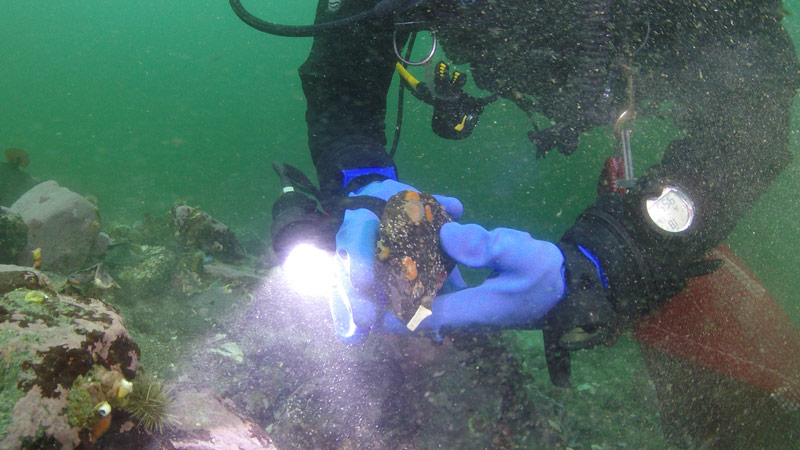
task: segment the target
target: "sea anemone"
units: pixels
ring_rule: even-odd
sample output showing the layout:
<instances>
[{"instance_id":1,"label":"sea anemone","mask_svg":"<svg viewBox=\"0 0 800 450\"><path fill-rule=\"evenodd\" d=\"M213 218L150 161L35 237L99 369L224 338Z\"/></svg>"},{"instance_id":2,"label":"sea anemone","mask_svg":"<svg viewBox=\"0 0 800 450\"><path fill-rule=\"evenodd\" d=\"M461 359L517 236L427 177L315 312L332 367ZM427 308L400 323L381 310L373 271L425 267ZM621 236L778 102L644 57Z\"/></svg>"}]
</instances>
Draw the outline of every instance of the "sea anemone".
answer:
<instances>
[{"instance_id":1,"label":"sea anemone","mask_svg":"<svg viewBox=\"0 0 800 450\"><path fill-rule=\"evenodd\" d=\"M164 428L171 428L174 424L174 417L170 412L174 399L172 391L168 388L163 386L161 382L147 375L141 371L133 381L133 390L126 396L127 402L124 408L138 423L142 428L151 433L156 432L161 433Z\"/></svg>"},{"instance_id":2,"label":"sea anemone","mask_svg":"<svg viewBox=\"0 0 800 450\"><path fill-rule=\"evenodd\" d=\"M4 150L5 157L7 162L11 165L18 168L24 168L28 166L29 162L29 157L28 153L24 150L17 148L8 148Z\"/></svg>"}]
</instances>

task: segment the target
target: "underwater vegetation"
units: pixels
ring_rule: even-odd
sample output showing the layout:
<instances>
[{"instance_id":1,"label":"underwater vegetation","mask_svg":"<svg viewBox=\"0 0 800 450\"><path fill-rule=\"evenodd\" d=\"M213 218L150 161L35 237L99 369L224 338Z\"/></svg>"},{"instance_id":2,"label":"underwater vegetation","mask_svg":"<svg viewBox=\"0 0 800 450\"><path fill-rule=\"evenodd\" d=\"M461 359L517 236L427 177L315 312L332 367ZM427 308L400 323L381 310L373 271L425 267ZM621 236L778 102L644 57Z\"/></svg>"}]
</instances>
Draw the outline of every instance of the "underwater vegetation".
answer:
<instances>
[{"instance_id":1,"label":"underwater vegetation","mask_svg":"<svg viewBox=\"0 0 800 450\"><path fill-rule=\"evenodd\" d=\"M4 153L5 157L8 164L15 168L24 168L28 166L30 162L29 154L24 150L17 148L5 148Z\"/></svg>"},{"instance_id":2,"label":"underwater vegetation","mask_svg":"<svg viewBox=\"0 0 800 450\"><path fill-rule=\"evenodd\" d=\"M127 398L127 402L123 408L137 421L138 425L150 433L156 432L162 433L165 428L172 428L175 424L175 419L170 411L174 401L174 396L171 390L156 379L141 370L133 382L133 389Z\"/></svg>"},{"instance_id":3,"label":"underwater vegetation","mask_svg":"<svg viewBox=\"0 0 800 450\"><path fill-rule=\"evenodd\" d=\"M97 365L84 375L79 375L75 380L67 395L67 406L66 411L68 422L71 426L83 430L90 430L90 442L94 442L109 429L112 418L112 407L125 405L127 395L132 391L132 383L124 378L121 372L114 370L109 370Z\"/></svg>"}]
</instances>

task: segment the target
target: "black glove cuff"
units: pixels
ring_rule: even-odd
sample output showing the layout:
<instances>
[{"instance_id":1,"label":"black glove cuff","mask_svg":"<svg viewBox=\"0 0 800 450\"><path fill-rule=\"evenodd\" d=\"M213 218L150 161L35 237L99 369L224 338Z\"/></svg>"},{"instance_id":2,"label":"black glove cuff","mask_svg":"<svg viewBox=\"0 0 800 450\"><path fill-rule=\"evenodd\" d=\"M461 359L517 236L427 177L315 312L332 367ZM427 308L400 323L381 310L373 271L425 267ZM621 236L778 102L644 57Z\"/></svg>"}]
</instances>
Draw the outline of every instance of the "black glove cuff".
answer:
<instances>
[{"instance_id":1,"label":"black glove cuff","mask_svg":"<svg viewBox=\"0 0 800 450\"><path fill-rule=\"evenodd\" d=\"M618 307L621 303L618 293L605 288L602 277L596 264L579 249L578 245L598 258L604 275L609 279L610 287L617 288L621 286L621 279L634 276L637 271L634 264L628 263L635 256L628 248L628 233L623 224L615 219L615 207L623 208L618 198L603 199L582 214L574 226L567 231L558 245L564 256L566 294L556 306L548 313L543 333L546 360L551 381L558 386L565 387L569 385L571 367L569 351L594 347L600 343L613 344L630 311Z\"/></svg>"},{"instance_id":2,"label":"black glove cuff","mask_svg":"<svg viewBox=\"0 0 800 450\"><path fill-rule=\"evenodd\" d=\"M570 362L569 352L576 349L589 348L600 343L612 344L622 330L638 319L643 314L677 294L685 285L686 278L709 273L719 266L719 261L697 260L680 238L661 237L644 222L636 206L643 193L629 194L624 199L615 192L601 194L596 203L587 209L564 235L559 246L564 255L567 290L565 297L547 314L547 324L543 331L546 358L551 379L557 386L565 386L569 384ZM596 258L602 271L582 252L581 247ZM608 289L603 289L603 275L608 280Z\"/></svg>"},{"instance_id":3,"label":"black glove cuff","mask_svg":"<svg viewBox=\"0 0 800 450\"><path fill-rule=\"evenodd\" d=\"M616 340L617 332L618 316L613 308L596 265L582 253L576 245L566 242L557 244L564 256L566 291L564 296L559 302L546 316L546 323L543 332L546 359L551 380L555 385L564 387L569 385L570 371L570 351L594 347L599 344L609 344Z\"/></svg>"},{"instance_id":4,"label":"black glove cuff","mask_svg":"<svg viewBox=\"0 0 800 450\"><path fill-rule=\"evenodd\" d=\"M631 210L633 203L624 201L620 195L614 192L601 194L596 203L588 208L565 234L563 240L583 247L598 257L601 265L608 278L611 303L624 322L632 322L646 312L658 306L676 294L685 286L687 262L667 256L680 250L680 242L660 237L646 225L636 211Z\"/></svg>"},{"instance_id":5,"label":"black glove cuff","mask_svg":"<svg viewBox=\"0 0 800 450\"><path fill-rule=\"evenodd\" d=\"M618 317L611 303L596 265L580 251L576 245L565 242L557 244L564 256L566 291L565 296L548 314L546 328L558 334L561 347L568 350L588 348L607 341L608 331L616 328ZM574 336L574 339L564 335L579 328L581 334Z\"/></svg>"}]
</instances>

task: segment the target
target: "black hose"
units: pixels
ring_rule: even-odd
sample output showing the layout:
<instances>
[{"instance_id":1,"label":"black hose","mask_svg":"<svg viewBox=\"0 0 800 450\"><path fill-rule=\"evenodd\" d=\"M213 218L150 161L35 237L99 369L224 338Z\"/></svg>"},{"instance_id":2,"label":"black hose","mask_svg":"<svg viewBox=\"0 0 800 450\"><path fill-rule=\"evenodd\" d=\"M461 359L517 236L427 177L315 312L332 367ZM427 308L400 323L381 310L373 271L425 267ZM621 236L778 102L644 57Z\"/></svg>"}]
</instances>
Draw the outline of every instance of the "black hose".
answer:
<instances>
[{"instance_id":1,"label":"black hose","mask_svg":"<svg viewBox=\"0 0 800 450\"><path fill-rule=\"evenodd\" d=\"M230 5L236 15L246 24L265 33L287 37L311 37L340 27L347 26L361 21L373 19L394 13L415 5L423 0L382 0L373 8L342 19L310 25L297 26L289 25L284 25L268 22L258 18L245 9L240 0L229 0Z\"/></svg>"},{"instance_id":2,"label":"black hose","mask_svg":"<svg viewBox=\"0 0 800 450\"><path fill-rule=\"evenodd\" d=\"M401 133L403 117L404 103L404 97L405 87L402 77L399 81L397 108L397 114L395 128L395 132L389 154L390 157L393 158L397 150ZM409 40L408 46L405 57L405 61L409 61L417 35L417 33L413 32ZM407 64L403 64L404 68Z\"/></svg>"},{"instance_id":3,"label":"black hose","mask_svg":"<svg viewBox=\"0 0 800 450\"><path fill-rule=\"evenodd\" d=\"M246 24L262 32L275 35L287 37L310 37L340 26L350 25L355 22L371 17L373 10L368 10L346 18L330 22L303 26L298 26L282 25L265 21L258 18L245 9L240 0L229 0L230 5L236 15Z\"/></svg>"}]
</instances>

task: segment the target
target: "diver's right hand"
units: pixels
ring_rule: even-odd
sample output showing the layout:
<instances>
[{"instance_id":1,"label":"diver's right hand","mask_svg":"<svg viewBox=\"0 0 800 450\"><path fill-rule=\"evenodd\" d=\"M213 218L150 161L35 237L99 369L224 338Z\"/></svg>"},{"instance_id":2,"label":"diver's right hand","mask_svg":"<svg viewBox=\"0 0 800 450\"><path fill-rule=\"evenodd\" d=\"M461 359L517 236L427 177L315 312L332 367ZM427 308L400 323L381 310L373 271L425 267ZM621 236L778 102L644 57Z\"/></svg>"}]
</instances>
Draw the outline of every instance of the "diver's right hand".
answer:
<instances>
[{"instance_id":1,"label":"diver's right hand","mask_svg":"<svg viewBox=\"0 0 800 450\"><path fill-rule=\"evenodd\" d=\"M338 270L338 286L332 296L330 305L337 334L344 342L358 342L365 338L371 328L377 323L387 308L382 294L374 286L374 257L376 245L379 238L379 226L380 218L366 208L345 211L343 222L336 236L336 259ZM388 179L371 183L350 194L350 196L371 196L386 201L396 193L406 190L420 191L409 185ZM460 218L463 212L463 206L457 198L436 195L435 197L442 205L454 221Z\"/></svg>"}]
</instances>

